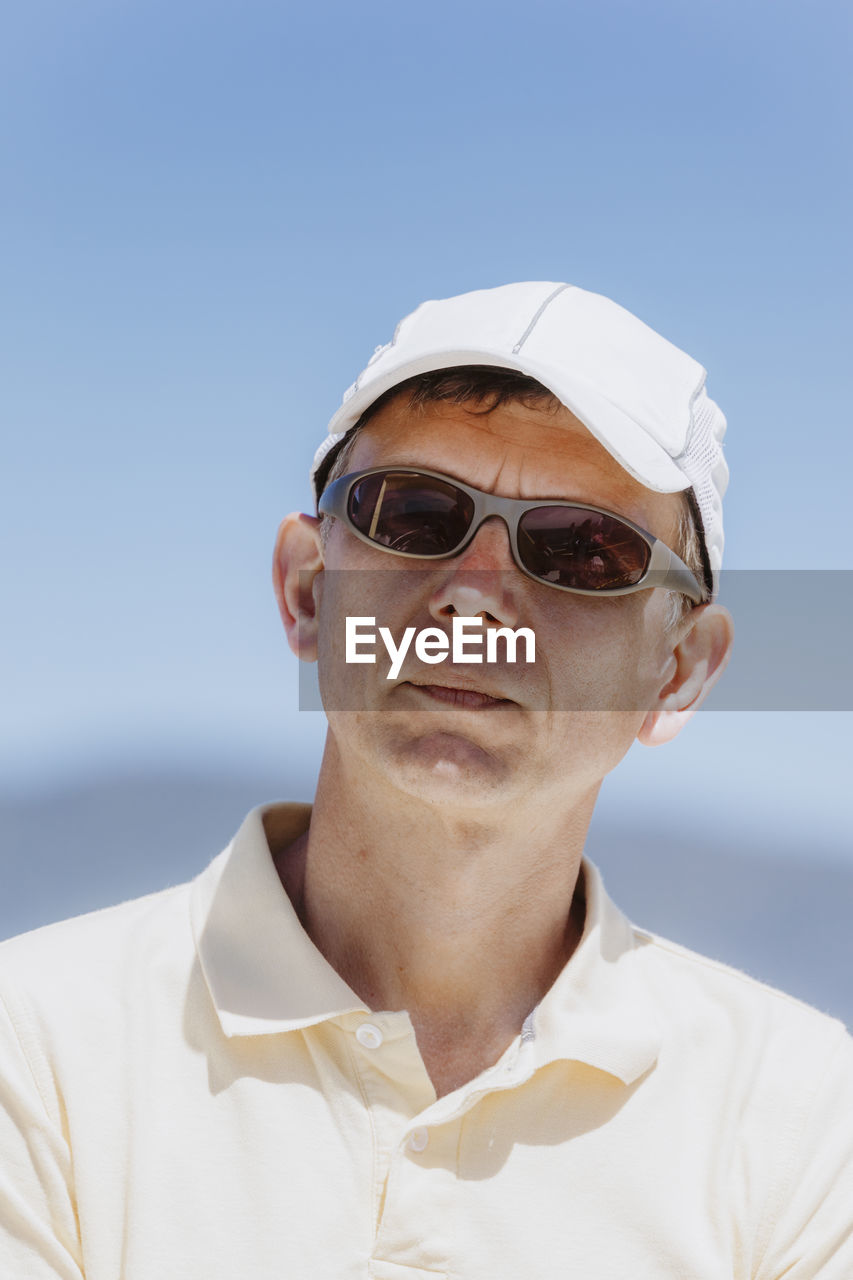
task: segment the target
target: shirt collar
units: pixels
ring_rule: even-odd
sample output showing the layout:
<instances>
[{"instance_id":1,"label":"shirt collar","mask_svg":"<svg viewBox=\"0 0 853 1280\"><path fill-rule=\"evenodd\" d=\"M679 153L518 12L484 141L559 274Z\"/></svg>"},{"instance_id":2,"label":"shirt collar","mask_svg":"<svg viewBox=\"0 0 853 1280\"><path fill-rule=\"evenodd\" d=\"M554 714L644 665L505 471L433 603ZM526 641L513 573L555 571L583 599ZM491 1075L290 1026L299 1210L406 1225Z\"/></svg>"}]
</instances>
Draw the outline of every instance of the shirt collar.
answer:
<instances>
[{"instance_id":1,"label":"shirt collar","mask_svg":"<svg viewBox=\"0 0 853 1280\"><path fill-rule=\"evenodd\" d=\"M311 806L302 804L260 806L250 811L231 843L196 880L192 887L191 916L198 957L225 1036L266 1034L294 1030L354 1011L366 1011L367 1007L340 977L305 933L275 869L263 823L264 814L275 809L276 825L284 841L296 839L309 825Z\"/></svg>"},{"instance_id":2,"label":"shirt collar","mask_svg":"<svg viewBox=\"0 0 853 1280\"><path fill-rule=\"evenodd\" d=\"M268 1034L298 1029L368 1008L326 960L304 930L276 872L264 826L264 814L274 814L277 835L284 841L294 840L307 829L312 808L304 804L276 804L251 810L231 843L195 881L192 888L191 915L198 957L225 1036ZM565 967L526 1023L521 1042L537 1066L560 1059L582 1061L630 1084L655 1063L662 1035L639 970L639 957L648 940L636 931L608 897L597 869L584 859L586 914L583 938Z\"/></svg>"},{"instance_id":3,"label":"shirt collar","mask_svg":"<svg viewBox=\"0 0 853 1280\"><path fill-rule=\"evenodd\" d=\"M588 1063L630 1084L654 1065L662 1044L662 1029L642 973L642 953L652 939L636 930L608 896L598 869L586 858L583 863L586 903L585 927L580 944L548 992L531 1015L526 1026L530 1049L537 1066L563 1058Z\"/></svg>"}]
</instances>

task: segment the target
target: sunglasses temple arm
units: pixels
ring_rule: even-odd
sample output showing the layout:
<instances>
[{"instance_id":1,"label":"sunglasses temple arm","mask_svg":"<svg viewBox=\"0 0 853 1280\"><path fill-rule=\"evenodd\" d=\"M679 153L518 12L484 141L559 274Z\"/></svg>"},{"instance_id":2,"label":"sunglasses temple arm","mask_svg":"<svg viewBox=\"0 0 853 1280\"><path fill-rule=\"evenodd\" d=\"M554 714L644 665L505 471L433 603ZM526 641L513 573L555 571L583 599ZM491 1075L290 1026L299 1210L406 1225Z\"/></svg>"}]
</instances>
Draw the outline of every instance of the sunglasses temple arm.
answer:
<instances>
[{"instance_id":1,"label":"sunglasses temple arm","mask_svg":"<svg viewBox=\"0 0 853 1280\"><path fill-rule=\"evenodd\" d=\"M338 478L327 486L320 495L317 501L317 514L338 517L338 508L342 494L343 487L340 482L342 478Z\"/></svg>"},{"instance_id":2,"label":"sunglasses temple arm","mask_svg":"<svg viewBox=\"0 0 853 1280\"><path fill-rule=\"evenodd\" d=\"M684 594L696 604L703 603L704 595L694 574L677 554L659 540L654 546L648 570L643 582L644 586L660 587Z\"/></svg>"}]
</instances>

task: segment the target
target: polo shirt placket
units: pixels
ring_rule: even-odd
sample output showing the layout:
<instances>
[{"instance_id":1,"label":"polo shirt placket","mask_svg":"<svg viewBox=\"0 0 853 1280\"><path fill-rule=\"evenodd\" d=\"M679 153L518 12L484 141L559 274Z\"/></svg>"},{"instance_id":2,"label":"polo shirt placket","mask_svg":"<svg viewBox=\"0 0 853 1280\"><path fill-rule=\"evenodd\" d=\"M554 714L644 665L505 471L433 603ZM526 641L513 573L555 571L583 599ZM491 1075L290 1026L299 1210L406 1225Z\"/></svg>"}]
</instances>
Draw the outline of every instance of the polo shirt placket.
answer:
<instances>
[{"instance_id":1,"label":"polo shirt placket","mask_svg":"<svg viewBox=\"0 0 853 1280\"><path fill-rule=\"evenodd\" d=\"M325 1019L336 1028L369 1117L372 1151L373 1246L369 1262L370 1274L379 1277L403 1269L410 1280L448 1275L458 1254L459 1170L463 1126L484 1098L523 1087L538 1070L562 1059L582 1060L629 1083L654 1064L660 1032L631 975L596 963L599 916L608 906L594 868L585 867L588 927L569 982L564 973L499 1061L470 1082L437 1101L407 1012L370 1011L325 961L303 931L273 869L259 811L244 823L222 865L219 885L199 883L193 910L200 959L221 1024L228 1035L302 1029L307 1037ZM612 910L608 925L624 969L631 950L630 931L620 914ZM261 880L269 912L256 913ZM564 1009L575 1001L581 1008L567 1024ZM244 929L253 903L255 908L251 932Z\"/></svg>"}]
</instances>

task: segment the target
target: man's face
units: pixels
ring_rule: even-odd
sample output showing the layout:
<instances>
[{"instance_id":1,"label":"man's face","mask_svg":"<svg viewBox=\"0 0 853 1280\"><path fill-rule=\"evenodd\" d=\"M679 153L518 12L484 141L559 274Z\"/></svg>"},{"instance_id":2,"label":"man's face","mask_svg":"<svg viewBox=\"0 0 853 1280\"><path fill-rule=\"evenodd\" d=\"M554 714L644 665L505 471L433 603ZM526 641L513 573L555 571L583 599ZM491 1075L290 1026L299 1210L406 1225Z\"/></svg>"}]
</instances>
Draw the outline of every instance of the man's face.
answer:
<instances>
[{"instance_id":1,"label":"man's face","mask_svg":"<svg viewBox=\"0 0 853 1280\"><path fill-rule=\"evenodd\" d=\"M672 672L674 638L666 628L667 596L659 589L599 600L558 590L526 577L513 562L506 525L494 518L487 521L460 556L433 562L404 559L361 542L340 521L332 520L325 548L325 569L318 582L320 686L333 737L342 759L378 775L402 793L468 808L552 793L563 804L594 796L603 777L621 759ZM505 497L574 499L621 514L673 546L678 536L681 495L653 493L629 476L567 409L506 404L486 413L441 402L412 408L404 395L389 401L359 433L347 471L388 465L423 466ZM536 634L536 662L425 665L411 648L396 679L386 679L390 661L378 643L376 665L344 663L345 616L375 616L377 626L388 626L398 643L404 628L442 627L449 635L454 614L483 617L484 626L529 627Z\"/></svg>"}]
</instances>

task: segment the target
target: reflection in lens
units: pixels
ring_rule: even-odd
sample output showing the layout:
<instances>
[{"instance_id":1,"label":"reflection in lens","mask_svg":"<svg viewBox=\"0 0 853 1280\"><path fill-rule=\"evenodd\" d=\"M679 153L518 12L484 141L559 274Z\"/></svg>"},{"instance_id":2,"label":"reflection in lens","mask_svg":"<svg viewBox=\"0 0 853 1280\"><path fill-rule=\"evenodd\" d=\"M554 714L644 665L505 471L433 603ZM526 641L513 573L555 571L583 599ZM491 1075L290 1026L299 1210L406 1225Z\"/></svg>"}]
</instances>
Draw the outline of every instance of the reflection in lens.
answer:
<instances>
[{"instance_id":1,"label":"reflection in lens","mask_svg":"<svg viewBox=\"0 0 853 1280\"><path fill-rule=\"evenodd\" d=\"M640 535L616 517L579 508L554 506L534 508L523 515L518 525L518 545L521 561L532 574L556 585L585 590L604 591L633 585L640 581L648 566L651 553L649 546Z\"/></svg>"},{"instance_id":2,"label":"reflection in lens","mask_svg":"<svg viewBox=\"0 0 853 1280\"><path fill-rule=\"evenodd\" d=\"M469 529L474 514L474 501L465 493L451 484L415 473L387 471L369 475L356 482L349 493L348 514L354 526L373 541L392 550L415 556L444 556L456 549Z\"/></svg>"}]
</instances>

